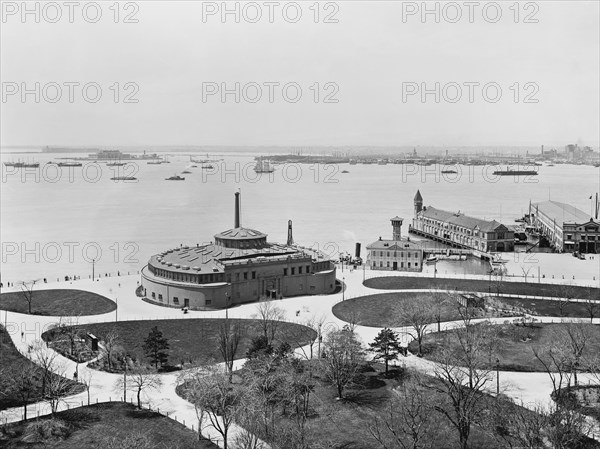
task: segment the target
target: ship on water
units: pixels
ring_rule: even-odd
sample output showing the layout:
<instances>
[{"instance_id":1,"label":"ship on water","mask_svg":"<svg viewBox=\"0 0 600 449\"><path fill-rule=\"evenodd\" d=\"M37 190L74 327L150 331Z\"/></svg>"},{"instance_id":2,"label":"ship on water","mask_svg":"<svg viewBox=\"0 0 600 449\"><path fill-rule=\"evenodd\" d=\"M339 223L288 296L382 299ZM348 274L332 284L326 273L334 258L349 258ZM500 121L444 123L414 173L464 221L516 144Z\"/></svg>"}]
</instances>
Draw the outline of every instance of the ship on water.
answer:
<instances>
[{"instance_id":1,"label":"ship on water","mask_svg":"<svg viewBox=\"0 0 600 449\"><path fill-rule=\"evenodd\" d=\"M174 181L184 181L185 179L185 177L182 177L178 175L175 175L168 178L165 178L165 180Z\"/></svg>"},{"instance_id":2,"label":"ship on water","mask_svg":"<svg viewBox=\"0 0 600 449\"><path fill-rule=\"evenodd\" d=\"M4 162L4 165L8 167L23 168L37 168L39 167L39 163L35 163L17 162Z\"/></svg>"},{"instance_id":3,"label":"ship on water","mask_svg":"<svg viewBox=\"0 0 600 449\"><path fill-rule=\"evenodd\" d=\"M274 172L274 168L270 165L269 161L260 159L261 160L258 160L256 166L255 164L254 171L257 173L272 173Z\"/></svg>"},{"instance_id":4,"label":"ship on water","mask_svg":"<svg viewBox=\"0 0 600 449\"><path fill-rule=\"evenodd\" d=\"M504 176L517 176L534 175L538 175L538 172L534 170L512 170L508 166L506 170L498 170L493 172L493 175Z\"/></svg>"}]
</instances>

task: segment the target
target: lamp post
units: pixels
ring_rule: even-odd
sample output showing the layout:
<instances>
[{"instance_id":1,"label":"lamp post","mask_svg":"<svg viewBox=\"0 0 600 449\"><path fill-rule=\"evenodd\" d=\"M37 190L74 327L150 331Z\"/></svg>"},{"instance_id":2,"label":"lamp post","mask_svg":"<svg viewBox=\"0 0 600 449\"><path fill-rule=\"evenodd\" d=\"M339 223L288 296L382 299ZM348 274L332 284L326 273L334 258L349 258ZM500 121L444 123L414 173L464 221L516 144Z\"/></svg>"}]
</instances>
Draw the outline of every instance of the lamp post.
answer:
<instances>
[{"instance_id":1,"label":"lamp post","mask_svg":"<svg viewBox=\"0 0 600 449\"><path fill-rule=\"evenodd\" d=\"M92 281L94 281L95 275L95 259L93 259L92 262Z\"/></svg>"},{"instance_id":2,"label":"lamp post","mask_svg":"<svg viewBox=\"0 0 600 449\"><path fill-rule=\"evenodd\" d=\"M497 398L499 395L500 388L499 379L499 360L497 357L496 362L496 370L497 372L496 387Z\"/></svg>"},{"instance_id":3,"label":"lamp post","mask_svg":"<svg viewBox=\"0 0 600 449\"><path fill-rule=\"evenodd\" d=\"M343 301L345 301L345 277L343 277L342 280L342 291Z\"/></svg>"},{"instance_id":4,"label":"lamp post","mask_svg":"<svg viewBox=\"0 0 600 449\"><path fill-rule=\"evenodd\" d=\"M363 262L363 284L365 281L365 276L366 264L367 263Z\"/></svg>"}]
</instances>

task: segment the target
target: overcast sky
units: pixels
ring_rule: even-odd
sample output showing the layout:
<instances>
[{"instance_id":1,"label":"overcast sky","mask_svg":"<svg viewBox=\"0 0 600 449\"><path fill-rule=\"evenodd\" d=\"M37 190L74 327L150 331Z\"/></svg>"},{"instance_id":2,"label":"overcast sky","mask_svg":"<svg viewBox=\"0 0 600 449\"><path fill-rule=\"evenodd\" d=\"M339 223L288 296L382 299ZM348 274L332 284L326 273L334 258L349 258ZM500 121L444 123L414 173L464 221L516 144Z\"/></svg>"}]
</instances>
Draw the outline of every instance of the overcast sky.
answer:
<instances>
[{"instance_id":1,"label":"overcast sky","mask_svg":"<svg viewBox=\"0 0 600 449\"><path fill-rule=\"evenodd\" d=\"M41 11L39 24L33 15L12 14L12 7L21 8L21 2L4 2L1 36L1 76L3 89L0 144L7 145L463 145L562 145L572 142L595 146L599 143L600 68L599 1L553 1L521 3L516 24L513 2L500 2L502 17L494 23L494 7L483 12L484 1L476 7L470 24L468 8L461 2L463 18L452 24L457 11L441 3L439 23L429 14L424 24L419 12L403 17L416 3L382 1L321 3L317 24L311 2L300 2L301 19L292 24L296 10L288 5L285 19L282 12L286 2L277 4L270 24L268 6L258 2L263 16L257 23L249 23L258 9L247 7L238 24L234 16L202 15L213 4L198 2L153 2L122 3L117 24L109 3L101 2L102 16L97 23L87 23L78 7L70 24L66 5L61 8L62 18L53 24L54 10ZM95 82L103 91L97 104L85 100L80 86ZM223 102L219 92L202 97L217 86L232 89L240 82L240 103L229 93ZM425 96L425 102L415 88L435 89L435 83L440 83L440 101L436 104L434 92ZM21 98L21 87L32 89L40 82L40 102L36 104L34 93ZM62 84L62 99L52 103L56 90L52 83ZM76 82L72 104L66 82ZM256 87L255 83L262 87L262 98L255 103ZM301 99L292 104L296 91L294 85L302 90ZM269 102L269 87L263 83L273 82L273 102ZM286 102L280 86L290 83ZM473 83L473 101L469 101L469 87L463 83ZM503 90L500 99L493 103L498 85ZM123 23L128 13L138 23ZM86 18L93 20L94 10L88 7ZM456 84L462 88L462 97L457 100ZM123 102L128 93L137 103ZM90 87L88 99L92 100L96 91ZM338 23L324 23L327 15ZM490 83L485 97L481 86Z\"/></svg>"}]
</instances>

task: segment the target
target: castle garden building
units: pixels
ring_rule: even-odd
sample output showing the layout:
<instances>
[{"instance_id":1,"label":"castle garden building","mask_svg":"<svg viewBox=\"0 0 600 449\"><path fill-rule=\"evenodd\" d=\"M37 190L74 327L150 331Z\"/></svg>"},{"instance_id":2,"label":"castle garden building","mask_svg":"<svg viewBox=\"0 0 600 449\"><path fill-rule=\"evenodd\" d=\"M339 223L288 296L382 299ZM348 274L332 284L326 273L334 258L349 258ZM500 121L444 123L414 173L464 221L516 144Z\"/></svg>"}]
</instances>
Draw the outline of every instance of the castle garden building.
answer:
<instances>
[{"instance_id":1,"label":"castle garden building","mask_svg":"<svg viewBox=\"0 0 600 449\"><path fill-rule=\"evenodd\" d=\"M169 307L187 307L193 310L224 308L237 304L258 301L264 298L277 299L290 296L327 294L335 291L336 275L335 265L323 253L292 244L290 223L288 244L268 243L267 235L257 230L241 227L239 216L239 193L235 195L235 222L233 228L217 234L213 243L194 246L185 246L167 250L151 257L141 274L141 292L148 301Z\"/></svg>"},{"instance_id":2,"label":"castle garden building","mask_svg":"<svg viewBox=\"0 0 600 449\"><path fill-rule=\"evenodd\" d=\"M399 217L394 217L391 220L393 230L392 235L392 240L385 240L381 238L367 246L367 263L372 270L416 271L421 271L423 262L423 251L419 245L407 239L402 239L401 234L401 228L403 219Z\"/></svg>"}]
</instances>

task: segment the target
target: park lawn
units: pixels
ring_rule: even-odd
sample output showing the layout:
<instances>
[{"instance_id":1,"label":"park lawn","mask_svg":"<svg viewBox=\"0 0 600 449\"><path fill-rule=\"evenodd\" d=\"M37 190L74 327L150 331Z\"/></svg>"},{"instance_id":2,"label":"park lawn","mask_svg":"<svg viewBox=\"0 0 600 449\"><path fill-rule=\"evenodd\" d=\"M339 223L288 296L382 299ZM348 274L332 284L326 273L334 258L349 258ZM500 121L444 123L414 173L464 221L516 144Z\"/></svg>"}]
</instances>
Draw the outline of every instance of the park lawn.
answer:
<instances>
[{"instance_id":1,"label":"park lawn","mask_svg":"<svg viewBox=\"0 0 600 449\"><path fill-rule=\"evenodd\" d=\"M64 289L38 290L34 289L31 311L34 315L57 316L80 316L104 314L116 310L116 304L106 297L90 292L80 290ZM0 293L0 309L20 313L28 314L28 304L22 292Z\"/></svg>"},{"instance_id":2,"label":"park lawn","mask_svg":"<svg viewBox=\"0 0 600 449\"><path fill-rule=\"evenodd\" d=\"M491 283L486 280L454 279L444 278L433 278L401 276L390 276L386 277L377 277L366 280L363 284L370 288L387 290L398 289L440 289L492 293L497 293L497 284L493 278ZM574 298L600 300L600 289L587 287L575 286L562 287L555 284L538 283L533 281L531 282L516 282L504 281L499 284L499 294L516 294L538 296L559 297L564 296L565 287Z\"/></svg>"},{"instance_id":3,"label":"park lawn","mask_svg":"<svg viewBox=\"0 0 600 449\"><path fill-rule=\"evenodd\" d=\"M500 340L497 351L483 368L488 369L496 369L495 359L499 358L499 369L505 371L542 372L544 368L541 362L534 356L533 349L554 342L553 330L565 324L538 324L531 326L509 324L500 325ZM423 341L423 357L435 361L440 361L440 348L447 348L458 347L458 343L451 330L442 332L426 334ZM589 339L583 353L583 357L600 353L600 326L584 325L590 326L593 337ZM418 353L418 344L414 341L409 344L409 350L414 353ZM525 341L520 337L526 337Z\"/></svg>"},{"instance_id":4,"label":"park lawn","mask_svg":"<svg viewBox=\"0 0 600 449\"><path fill-rule=\"evenodd\" d=\"M199 441L196 433L179 422L148 410L137 410L132 404L113 402L81 407L57 413L54 421L49 417L6 425L0 431L0 446L9 449L25 448L32 449L42 448L61 449L114 449L128 447L194 449L217 449L218 446L207 441ZM61 430L59 435L49 435L41 438L35 436L36 421L39 427L49 427L55 422Z\"/></svg>"},{"instance_id":5,"label":"park lawn","mask_svg":"<svg viewBox=\"0 0 600 449\"><path fill-rule=\"evenodd\" d=\"M192 366L210 361L222 362L218 347L219 328L225 323L225 319L208 318L204 319L186 319L145 320L98 323L79 326L82 330L93 334L101 340L110 331L114 329L119 336L122 346L129 355L140 361L148 361L143 350L144 342L152 328L156 326L168 340L170 346L169 353L169 364ZM298 324L286 322L279 322L273 345L275 349L281 342L288 342L292 348L303 346L312 342L316 337L316 332L309 328ZM262 333L259 320L247 319L229 319L231 325L239 325L242 329L242 336L236 355L236 359L245 357L252 338ZM45 339L49 338L47 332L41 336Z\"/></svg>"},{"instance_id":6,"label":"park lawn","mask_svg":"<svg viewBox=\"0 0 600 449\"><path fill-rule=\"evenodd\" d=\"M22 407L23 405L19 396L14 389L4 383L10 375L10 367L14 367L21 364L26 369L35 370L39 368L31 361L22 355L16 348L8 333L3 326L0 325L0 370L9 370L5 373L0 371L0 410L15 407ZM42 374L40 370L39 376L35 376L32 393L28 403L33 403L42 399ZM71 394L75 394L84 390L84 386L71 381Z\"/></svg>"},{"instance_id":7,"label":"park lawn","mask_svg":"<svg viewBox=\"0 0 600 449\"><path fill-rule=\"evenodd\" d=\"M360 325L370 327L396 327L405 326L411 324L402 321L399 315L403 302L409 300L417 298L427 298L429 294L422 292L398 292L394 293L382 293L354 298L338 303L333 307L332 312L337 318L346 322L354 322ZM492 295L493 303L501 302L506 310L512 309L514 313L507 313L511 316L521 315L525 313L536 316L561 316L560 302L551 300L510 298ZM585 303L577 302L570 302L563 307L562 315L566 317L574 317L589 318ZM441 321L452 321L460 318L455 304L444 304L441 310ZM482 312L480 317L507 316L496 312ZM597 311L595 315L600 315Z\"/></svg>"},{"instance_id":8,"label":"park lawn","mask_svg":"<svg viewBox=\"0 0 600 449\"><path fill-rule=\"evenodd\" d=\"M337 399L337 390L315 369L315 388L311 398L314 409L307 425L309 440L309 447L325 447L351 449L380 449L381 447L374 439L369 430L369 426L375 422L375 418L385 419L389 410L387 403L394 393L393 389L401 385L402 379L402 368L396 370L397 377L383 375L383 364L374 364L364 368L354 388L348 390L343 400ZM459 447L457 433L445 417L437 414L435 424L428 435L428 439L432 444L431 449L443 449ZM504 447L486 432L474 424L469 441L472 448L500 449ZM445 401L439 398L434 391L428 390L425 394L429 404L440 404ZM277 419L291 419L280 415ZM423 375L423 378L433 379ZM390 366L390 371L395 370Z\"/></svg>"}]
</instances>

